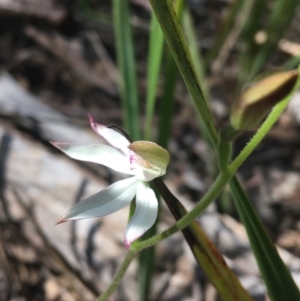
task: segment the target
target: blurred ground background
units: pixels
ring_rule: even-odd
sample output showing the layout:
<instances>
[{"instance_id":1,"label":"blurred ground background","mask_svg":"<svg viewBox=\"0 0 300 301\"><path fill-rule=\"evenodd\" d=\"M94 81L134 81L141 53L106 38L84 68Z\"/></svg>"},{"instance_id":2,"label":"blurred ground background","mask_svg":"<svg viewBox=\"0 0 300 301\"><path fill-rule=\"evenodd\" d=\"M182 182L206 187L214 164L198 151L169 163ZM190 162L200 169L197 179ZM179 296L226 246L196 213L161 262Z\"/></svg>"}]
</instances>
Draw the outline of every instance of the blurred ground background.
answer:
<instances>
[{"instance_id":1,"label":"blurred ground background","mask_svg":"<svg viewBox=\"0 0 300 301\"><path fill-rule=\"evenodd\" d=\"M54 149L47 141L86 142L97 143L97 137L89 127L87 113L91 113L96 121L103 124L122 124L110 1L8 0L0 0L0 201L0 300L41 301L92 300L106 288L125 254L122 236L126 224L128 208L104 218L63 224L54 228L54 223L70 206L84 197L104 188L121 176L101 166L72 161ZM271 236L280 248L280 252L300 286L300 135L300 96L298 92L274 129L240 169L239 176ZM176 107L169 147L172 157L165 183L189 209L200 199L213 181L215 161L198 128L197 116L183 83L180 78L176 91ZM218 301L217 294L196 264L180 232L158 245L154 281L151 300L179 301L184 300ZM229 194L226 190L198 221L217 246L255 300L265 300L265 292L243 228L231 203ZM223 65L209 76L212 94L211 106L219 127L225 121L233 95L233 88L239 74L237 56L243 47L237 40ZM131 0L131 7L141 108L141 125L143 120L146 79L147 49L150 9L148 2L143 0ZM210 48L230 2L225 0L189 0L203 54ZM269 62L268 68L279 68L292 54L281 45L290 41L300 56L300 12L299 7L292 24ZM136 262L130 267L118 289L110 300L138 300L136 280ZM175 221L163 205L159 229L164 229ZM248 132L237 140L235 151L239 151L252 135ZM97 21L84 12L99 12Z\"/></svg>"}]
</instances>

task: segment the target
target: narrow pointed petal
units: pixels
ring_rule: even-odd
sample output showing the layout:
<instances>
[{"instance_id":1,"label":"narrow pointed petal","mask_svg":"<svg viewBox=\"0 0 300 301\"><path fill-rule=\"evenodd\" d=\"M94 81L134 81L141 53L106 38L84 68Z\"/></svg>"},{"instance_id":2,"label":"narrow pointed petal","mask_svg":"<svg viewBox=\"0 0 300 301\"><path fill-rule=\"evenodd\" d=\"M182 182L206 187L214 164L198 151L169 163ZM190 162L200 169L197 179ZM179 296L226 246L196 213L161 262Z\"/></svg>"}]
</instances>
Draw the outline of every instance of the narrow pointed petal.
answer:
<instances>
[{"instance_id":1,"label":"narrow pointed petal","mask_svg":"<svg viewBox=\"0 0 300 301\"><path fill-rule=\"evenodd\" d=\"M128 151L128 147L130 143L122 134L113 129L107 127L103 125L96 123L91 116L90 114L89 116L90 122L92 129L102 137L108 143L115 148L116 148L120 150L127 155Z\"/></svg>"},{"instance_id":2,"label":"narrow pointed petal","mask_svg":"<svg viewBox=\"0 0 300 301\"><path fill-rule=\"evenodd\" d=\"M154 192L149 186L146 182L140 182L137 187L136 202L136 209L134 214L127 226L124 235L124 241L126 248L130 247L131 243L140 237L154 224L157 217L158 209L158 202Z\"/></svg>"},{"instance_id":3,"label":"narrow pointed petal","mask_svg":"<svg viewBox=\"0 0 300 301\"><path fill-rule=\"evenodd\" d=\"M54 142L49 142L53 145L65 153L65 154L74 159L96 163L103 165L120 172L131 175L136 174L130 167L129 158L116 149L112 147L107 145L97 144L84 145L80 144L74 144Z\"/></svg>"},{"instance_id":4,"label":"narrow pointed petal","mask_svg":"<svg viewBox=\"0 0 300 301\"><path fill-rule=\"evenodd\" d=\"M59 224L71 220L75 220L95 217L99 217L104 216L119 210L126 206L131 202L135 195L139 182L136 177L130 177L130 178L116 182L105 189L83 200L75 205L60 218L55 224Z\"/></svg>"}]
</instances>

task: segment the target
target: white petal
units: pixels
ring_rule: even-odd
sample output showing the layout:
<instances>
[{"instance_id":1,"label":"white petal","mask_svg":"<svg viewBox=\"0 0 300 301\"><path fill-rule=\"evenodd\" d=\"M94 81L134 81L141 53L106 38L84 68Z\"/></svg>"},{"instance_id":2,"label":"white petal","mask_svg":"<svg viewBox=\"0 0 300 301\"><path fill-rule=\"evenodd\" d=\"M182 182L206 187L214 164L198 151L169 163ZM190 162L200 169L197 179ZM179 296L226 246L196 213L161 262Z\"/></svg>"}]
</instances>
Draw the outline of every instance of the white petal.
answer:
<instances>
[{"instance_id":1,"label":"white petal","mask_svg":"<svg viewBox=\"0 0 300 301\"><path fill-rule=\"evenodd\" d=\"M110 146L101 144L81 145L83 144L71 144L67 143L51 142L54 146L58 148L71 158L79 160L97 163L108 167L117 171L131 175L133 175L137 172L130 168L130 163L129 158L116 149Z\"/></svg>"},{"instance_id":2,"label":"white petal","mask_svg":"<svg viewBox=\"0 0 300 301\"><path fill-rule=\"evenodd\" d=\"M124 239L125 245L128 249L132 242L140 237L154 224L157 217L158 209L158 202L154 192L149 186L146 182L140 182L137 187L136 202L136 209L134 214L129 222L127 226L124 235Z\"/></svg>"},{"instance_id":3,"label":"white petal","mask_svg":"<svg viewBox=\"0 0 300 301\"><path fill-rule=\"evenodd\" d=\"M136 177L130 177L130 178L116 182L105 189L83 200L75 205L60 218L56 223L57 224L72 220L82 219L94 217L98 217L106 215L117 211L126 206L131 202L135 195L139 182Z\"/></svg>"},{"instance_id":4,"label":"white petal","mask_svg":"<svg viewBox=\"0 0 300 301\"><path fill-rule=\"evenodd\" d=\"M89 116L90 122L92 129L108 142L111 146L120 150L123 152L127 155L129 151L128 147L130 143L122 134L113 129L107 127L103 125L96 123L91 116L90 114Z\"/></svg>"}]
</instances>

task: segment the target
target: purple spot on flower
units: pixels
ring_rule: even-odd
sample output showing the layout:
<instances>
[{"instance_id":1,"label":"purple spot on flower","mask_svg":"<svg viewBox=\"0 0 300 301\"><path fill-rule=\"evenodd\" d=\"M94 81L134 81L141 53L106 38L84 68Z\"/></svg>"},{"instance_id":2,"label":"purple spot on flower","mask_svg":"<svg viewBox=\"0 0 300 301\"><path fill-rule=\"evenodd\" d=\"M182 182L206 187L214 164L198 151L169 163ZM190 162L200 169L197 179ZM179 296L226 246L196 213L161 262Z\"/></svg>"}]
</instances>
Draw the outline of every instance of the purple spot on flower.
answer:
<instances>
[{"instance_id":1,"label":"purple spot on flower","mask_svg":"<svg viewBox=\"0 0 300 301\"><path fill-rule=\"evenodd\" d=\"M135 162L135 157L132 153L129 157L130 165L130 169L132 170L136 168L134 166Z\"/></svg>"}]
</instances>

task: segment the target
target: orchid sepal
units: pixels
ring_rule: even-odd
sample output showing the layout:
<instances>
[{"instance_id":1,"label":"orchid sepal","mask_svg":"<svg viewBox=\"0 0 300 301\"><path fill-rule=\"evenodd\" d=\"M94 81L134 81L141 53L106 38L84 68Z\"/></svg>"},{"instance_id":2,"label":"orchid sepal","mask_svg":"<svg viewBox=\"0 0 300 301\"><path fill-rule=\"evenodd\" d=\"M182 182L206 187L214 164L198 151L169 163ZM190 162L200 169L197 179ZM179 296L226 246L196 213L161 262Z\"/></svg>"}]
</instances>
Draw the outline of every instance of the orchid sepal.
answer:
<instances>
[{"instance_id":1,"label":"orchid sepal","mask_svg":"<svg viewBox=\"0 0 300 301\"><path fill-rule=\"evenodd\" d=\"M136 177L132 177L116 182L104 189L99 192L84 199L69 209L56 223L56 225L62 223L73 220L77 220L89 218L100 217L110 214L119 210L123 208L129 204L135 196L139 182Z\"/></svg>"}]
</instances>

